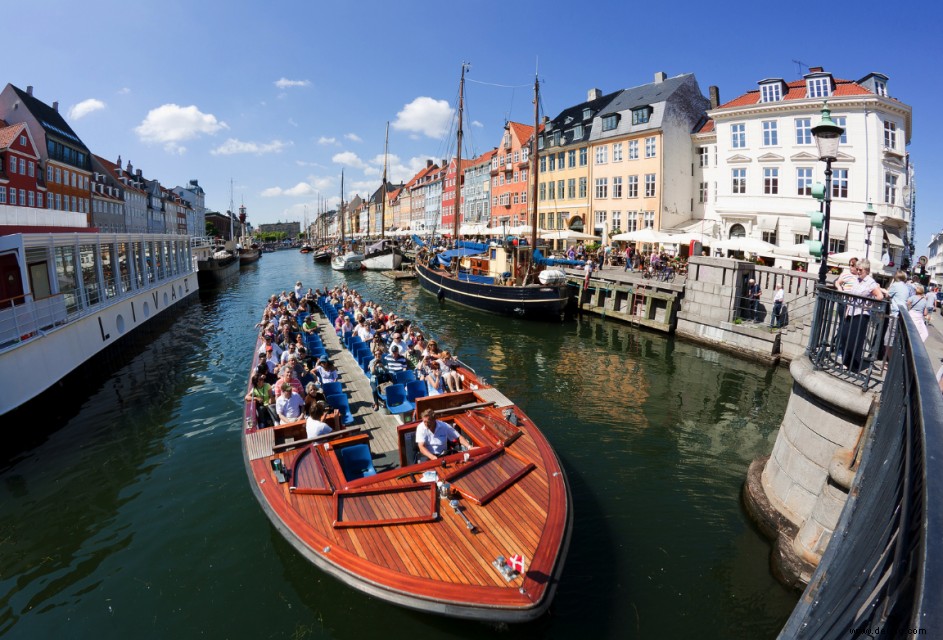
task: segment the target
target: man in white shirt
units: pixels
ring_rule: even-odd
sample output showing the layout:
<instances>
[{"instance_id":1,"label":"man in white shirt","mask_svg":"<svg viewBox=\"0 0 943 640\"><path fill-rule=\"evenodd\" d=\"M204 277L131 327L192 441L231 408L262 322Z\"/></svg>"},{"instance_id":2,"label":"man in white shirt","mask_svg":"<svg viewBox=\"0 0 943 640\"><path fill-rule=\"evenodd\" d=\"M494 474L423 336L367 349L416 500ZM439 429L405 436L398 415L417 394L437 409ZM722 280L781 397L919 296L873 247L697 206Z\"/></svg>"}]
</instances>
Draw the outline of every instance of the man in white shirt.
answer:
<instances>
[{"instance_id":1,"label":"man in white shirt","mask_svg":"<svg viewBox=\"0 0 943 640\"><path fill-rule=\"evenodd\" d=\"M446 422L436 420L432 409L428 409L423 413L422 420L416 429L416 442L420 455L417 461L432 460L446 454L449 441L459 441L465 448L473 448L472 443Z\"/></svg>"},{"instance_id":2,"label":"man in white shirt","mask_svg":"<svg viewBox=\"0 0 943 640\"><path fill-rule=\"evenodd\" d=\"M276 411L282 424L296 421L301 419L304 406L304 402L301 396L293 390L291 384L287 383L283 383L281 387L281 392L276 402Z\"/></svg>"},{"instance_id":3,"label":"man in white shirt","mask_svg":"<svg viewBox=\"0 0 943 640\"><path fill-rule=\"evenodd\" d=\"M770 323L770 328L777 328L782 326L782 316L784 300L784 287L781 282L777 287L773 299L773 306Z\"/></svg>"}]
</instances>

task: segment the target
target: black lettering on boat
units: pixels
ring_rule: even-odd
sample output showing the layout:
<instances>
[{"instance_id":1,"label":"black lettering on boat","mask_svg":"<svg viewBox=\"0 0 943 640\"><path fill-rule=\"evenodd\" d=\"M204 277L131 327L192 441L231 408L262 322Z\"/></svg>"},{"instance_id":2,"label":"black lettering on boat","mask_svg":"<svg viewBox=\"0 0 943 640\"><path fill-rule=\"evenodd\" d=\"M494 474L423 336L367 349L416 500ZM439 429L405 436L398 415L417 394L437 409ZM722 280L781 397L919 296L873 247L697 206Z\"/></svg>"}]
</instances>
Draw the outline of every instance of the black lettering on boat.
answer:
<instances>
[{"instance_id":1,"label":"black lettering on boat","mask_svg":"<svg viewBox=\"0 0 943 640\"><path fill-rule=\"evenodd\" d=\"M99 324L102 338L103 342L107 341L110 337L110 334L106 334L104 330L103 323L101 316L99 316L98 319Z\"/></svg>"},{"instance_id":2,"label":"black lettering on boat","mask_svg":"<svg viewBox=\"0 0 943 640\"><path fill-rule=\"evenodd\" d=\"M176 300L177 299L177 295L176 290L172 285L170 289L171 291L171 298L172 300Z\"/></svg>"},{"instance_id":3,"label":"black lettering on boat","mask_svg":"<svg viewBox=\"0 0 943 640\"><path fill-rule=\"evenodd\" d=\"M132 316L134 322L136 323L136 316L133 299L130 304L131 304Z\"/></svg>"},{"instance_id":4,"label":"black lettering on boat","mask_svg":"<svg viewBox=\"0 0 943 640\"><path fill-rule=\"evenodd\" d=\"M152 294L153 302L154 302L155 310L159 309L158 302L158 292L153 290Z\"/></svg>"}]
</instances>

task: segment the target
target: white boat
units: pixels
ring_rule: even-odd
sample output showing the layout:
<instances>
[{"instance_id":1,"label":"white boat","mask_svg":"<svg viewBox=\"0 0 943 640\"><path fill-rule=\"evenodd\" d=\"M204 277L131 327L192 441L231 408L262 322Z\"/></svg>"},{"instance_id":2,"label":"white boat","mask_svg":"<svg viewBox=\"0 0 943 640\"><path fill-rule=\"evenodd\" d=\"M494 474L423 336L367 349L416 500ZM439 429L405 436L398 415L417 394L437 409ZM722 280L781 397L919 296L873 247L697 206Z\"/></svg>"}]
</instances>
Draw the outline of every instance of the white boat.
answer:
<instances>
[{"instance_id":1,"label":"white boat","mask_svg":"<svg viewBox=\"0 0 943 640\"><path fill-rule=\"evenodd\" d=\"M403 255L395 240L385 239L367 248L363 260L363 267L369 270L398 270L403 262Z\"/></svg>"},{"instance_id":2,"label":"white boat","mask_svg":"<svg viewBox=\"0 0 943 640\"><path fill-rule=\"evenodd\" d=\"M348 252L342 255L334 256L331 261L331 265L334 270L343 271L353 271L360 270L364 259L364 255L354 252Z\"/></svg>"},{"instance_id":3,"label":"white boat","mask_svg":"<svg viewBox=\"0 0 943 640\"><path fill-rule=\"evenodd\" d=\"M45 392L69 387L62 382L68 376L110 375L98 361L105 351L149 322L161 317L199 289L188 236L151 234L112 234L89 232L43 232L0 235L0 266L3 276L0 291L0 377L4 382L4 393L0 395L0 416L21 408L39 416L43 408L31 409Z\"/></svg>"}]
</instances>

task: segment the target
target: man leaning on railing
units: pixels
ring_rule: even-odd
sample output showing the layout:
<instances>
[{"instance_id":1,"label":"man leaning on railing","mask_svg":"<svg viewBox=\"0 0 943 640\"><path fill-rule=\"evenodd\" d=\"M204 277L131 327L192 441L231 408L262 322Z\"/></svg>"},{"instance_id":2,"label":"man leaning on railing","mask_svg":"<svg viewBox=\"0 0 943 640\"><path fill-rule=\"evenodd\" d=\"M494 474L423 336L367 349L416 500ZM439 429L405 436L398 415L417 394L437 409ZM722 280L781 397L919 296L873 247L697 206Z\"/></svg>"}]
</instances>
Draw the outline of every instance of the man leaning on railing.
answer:
<instances>
[{"instance_id":1,"label":"man leaning on railing","mask_svg":"<svg viewBox=\"0 0 943 640\"><path fill-rule=\"evenodd\" d=\"M849 304L845 311L845 337L847 341L843 349L843 365L853 372L859 372L863 368L862 353L867 335L867 326L870 319L871 307L867 302L859 304ZM851 289L848 293L873 299L879 301L883 300L884 296L881 288L871 276L870 262L866 260L857 261L858 282L852 284Z\"/></svg>"}]
</instances>

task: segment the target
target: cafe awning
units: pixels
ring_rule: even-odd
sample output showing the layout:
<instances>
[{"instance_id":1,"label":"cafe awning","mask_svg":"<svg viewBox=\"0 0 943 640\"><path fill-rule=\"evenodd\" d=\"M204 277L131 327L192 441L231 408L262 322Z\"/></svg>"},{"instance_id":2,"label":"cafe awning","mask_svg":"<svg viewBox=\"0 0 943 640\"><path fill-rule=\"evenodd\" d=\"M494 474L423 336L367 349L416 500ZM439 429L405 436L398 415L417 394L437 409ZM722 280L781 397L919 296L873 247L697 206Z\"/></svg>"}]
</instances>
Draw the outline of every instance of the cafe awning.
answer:
<instances>
[{"instance_id":1,"label":"cafe awning","mask_svg":"<svg viewBox=\"0 0 943 640\"><path fill-rule=\"evenodd\" d=\"M891 227L885 227L884 231L887 241L890 246L902 249L904 246L899 230Z\"/></svg>"}]
</instances>

